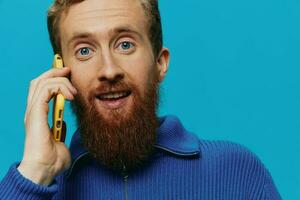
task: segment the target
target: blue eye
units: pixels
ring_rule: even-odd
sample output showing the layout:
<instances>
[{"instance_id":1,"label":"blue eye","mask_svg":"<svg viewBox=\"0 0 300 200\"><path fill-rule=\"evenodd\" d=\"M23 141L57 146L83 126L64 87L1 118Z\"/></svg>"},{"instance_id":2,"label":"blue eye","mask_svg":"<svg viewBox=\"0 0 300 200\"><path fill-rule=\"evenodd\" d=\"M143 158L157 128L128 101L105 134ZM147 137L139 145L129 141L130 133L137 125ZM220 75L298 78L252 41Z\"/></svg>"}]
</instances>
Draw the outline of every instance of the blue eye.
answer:
<instances>
[{"instance_id":1,"label":"blue eye","mask_svg":"<svg viewBox=\"0 0 300 200\"><path fill-rule=\"evenodd\" d=\"M84 56L89 55L90 51L90 49L86 47L80 49L80 54Z\"/></svg>"},{"instance_id":2,"label":"blue eye","mask_svg":"<svg viewBox=\"0 0 300 200\"><path fill-rule=\"evenodd\" d=\"M128 42L122 42L121 44L121 48L124 50L126 50L130 49L133 45L132 43Z\"/></svg>"}]
</instances>

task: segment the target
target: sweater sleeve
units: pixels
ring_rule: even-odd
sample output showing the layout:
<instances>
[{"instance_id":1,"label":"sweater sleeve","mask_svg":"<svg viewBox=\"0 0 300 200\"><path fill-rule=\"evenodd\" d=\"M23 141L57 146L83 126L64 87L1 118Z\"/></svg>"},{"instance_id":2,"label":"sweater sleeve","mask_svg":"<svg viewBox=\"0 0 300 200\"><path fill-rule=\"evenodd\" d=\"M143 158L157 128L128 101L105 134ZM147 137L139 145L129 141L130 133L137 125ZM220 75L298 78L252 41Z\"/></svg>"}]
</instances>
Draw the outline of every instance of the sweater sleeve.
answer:
<instances>
[{"instance_id":1,"label":"sweater sleeve","mask_svg":"<svg viewBox=\"0 0 300 200\"><path fill-rule=\"evenodd\" d=\"M8 200L17 199L28 200L26 199L35 200L48 200L52 199L53 195L57 192L58 188L56 181L55 181L50 185L48 187L39 185L34 183L20 174L20 173L17 168L19 164L15 163L17 164L13 164L6 175L0 183L0 194L1 200Z\"/></svg>"}]
</instances>

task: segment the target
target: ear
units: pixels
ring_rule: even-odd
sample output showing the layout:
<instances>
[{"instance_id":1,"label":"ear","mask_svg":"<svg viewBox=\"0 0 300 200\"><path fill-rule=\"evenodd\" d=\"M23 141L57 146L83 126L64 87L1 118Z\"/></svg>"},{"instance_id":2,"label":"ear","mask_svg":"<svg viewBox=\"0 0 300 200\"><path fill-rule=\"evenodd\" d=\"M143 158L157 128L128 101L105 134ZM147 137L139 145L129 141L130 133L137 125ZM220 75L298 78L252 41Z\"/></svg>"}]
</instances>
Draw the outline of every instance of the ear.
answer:
<instances>
[{"instance_id":1,"label":"ear","mask_svg":"<svg viewBox=\"0 0 300 200\"><path fill-rule=\"evenodd\" d=\"M169 49L165 48L162 48L162 49L159 54L157 58L156 63L159 75L159 81L162 82L167 73L169 65L170 58L170 54Z\"/></svg>"}]
</instances>

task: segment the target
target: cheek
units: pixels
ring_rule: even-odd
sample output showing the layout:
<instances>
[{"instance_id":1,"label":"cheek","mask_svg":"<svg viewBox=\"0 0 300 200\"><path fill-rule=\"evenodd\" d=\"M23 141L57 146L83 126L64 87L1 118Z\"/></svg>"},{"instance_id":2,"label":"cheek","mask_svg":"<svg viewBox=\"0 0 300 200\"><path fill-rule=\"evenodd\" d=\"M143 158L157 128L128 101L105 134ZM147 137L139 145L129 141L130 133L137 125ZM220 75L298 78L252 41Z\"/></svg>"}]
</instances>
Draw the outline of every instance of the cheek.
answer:
<instances>
[{"instance_id":1,"label":"cheek","mask_svg":"<svg viewBox=\"0 0 300 200\"><path fill-rule=\"evenodd\" d=\"M128 58L126 61L119 63L119 66L123 66L123 69L125 73L125 76L137 87L141 94L145 94L145 91L151 80L153 76L154 71L154 64L151 59L152 58L148 55L143 55L145 56L140 56Z\"/></svg>"},{"instance_id":2,"label":"cheek","mask_svg":"<svg viewBox=\"0 0 300 200\"><path fill-rule=\"evenodd\" d=\"M91 85L93 78L90 74L82 70L78 70L77 68L71 68L71 81L74 86L78 91L81 94L86 98L88 94L91 89L92 88L90 88L92 84Z\"/></svg>"},{"instance_id":3,"label":"cheek","mask_svg":"<svg viewBox=\"0 0 300 200\"><path fill-rule=\"evenodd\" d=\"M70 68L71 68L71 77L73 82L80 88L86 88L87 86L91 84L91 82L95 77L96 72L95 69L95 64L91 62L81 62L75 59L76 58L71 58L68 63Z\"/></svg>"},{"instance_id":4,"label":"cheek","mask_svg":"<svg viewBox=\"0 0 300 200\"><path fill-rule=\"evenodd\" d=\"M152 67L154 63L153 62L154 59L152 59L151 49L147 49L143 47L141 47L135 51L132 55L115 55L115 59L116 63L119 67L123 68L123 70L133 77L135 77L140 80L139 83L142 80L146 80L148 74Z\"/></svg>"},{"instance_id":5,"label":"cheek","mask_svg":"<svg viewBox=\"0 0 300 200\"><path fill-rule=\"evenodd\" d=\"M146 94L146 90L148 90L153 76L153 70L151 70L151 68L145 66L141 66L141 64L139 69L138 67L133 69L128 72L130 75L132 83L136 86L141 96L145 97L144 95Z\"/></svg>"}]
</instances>

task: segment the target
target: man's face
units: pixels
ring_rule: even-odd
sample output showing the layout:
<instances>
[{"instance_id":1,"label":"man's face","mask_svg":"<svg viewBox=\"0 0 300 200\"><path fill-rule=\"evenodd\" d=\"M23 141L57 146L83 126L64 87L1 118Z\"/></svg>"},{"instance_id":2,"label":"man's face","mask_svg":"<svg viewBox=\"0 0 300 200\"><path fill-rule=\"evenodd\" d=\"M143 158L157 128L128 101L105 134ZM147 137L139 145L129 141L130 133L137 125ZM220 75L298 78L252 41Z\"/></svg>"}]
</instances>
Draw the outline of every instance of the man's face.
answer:
<instances>
[{"instance_id":1,"label":"man's face","mask_svg":"<svg viewBox=\"0 0 300 200\"><path fill-rule=\"evenodd\" d=\"M62 17L60 24L61 41L64 64L71 68L71 81L78 90L78 94L72 104L72 108L76 115L79 129L83 138L84 145L97 160L110 168L118 170L125 166L129 171L144 162L150 155L156 139L156 130L158 123L156 112L158 97L158 84L163 78L167 70L169 50L163 49L158 59L154 57L148 34L148 21L143 8L139 0L86 0L78 4L73 5Z\"/></svg>"},{"instance_id":2,"label":"man's face","mask_svg":"<svg viewBox=\"0 0 300 200\"><path fill-rule=\"evenodd\" d=\"M71 67L72 77L72 82L83 95L87 103L90 94L99 97L94 99L97 110L104 118L109 119L111 111L122 111L123 114L128 113L133 106L133 99L135 94L128 88L111 88L107 91L99 89L103 83L118 81L123 80L134 84L144 99L146 87L153 75L158 72L157 66L153 54L150 41L148 35L148 22L141 4L139 0L86 0L81 3L71 6L67 14L63 16L60 25L62 47L62 51L65 65Z\"/></svg>"}]
</instances>

